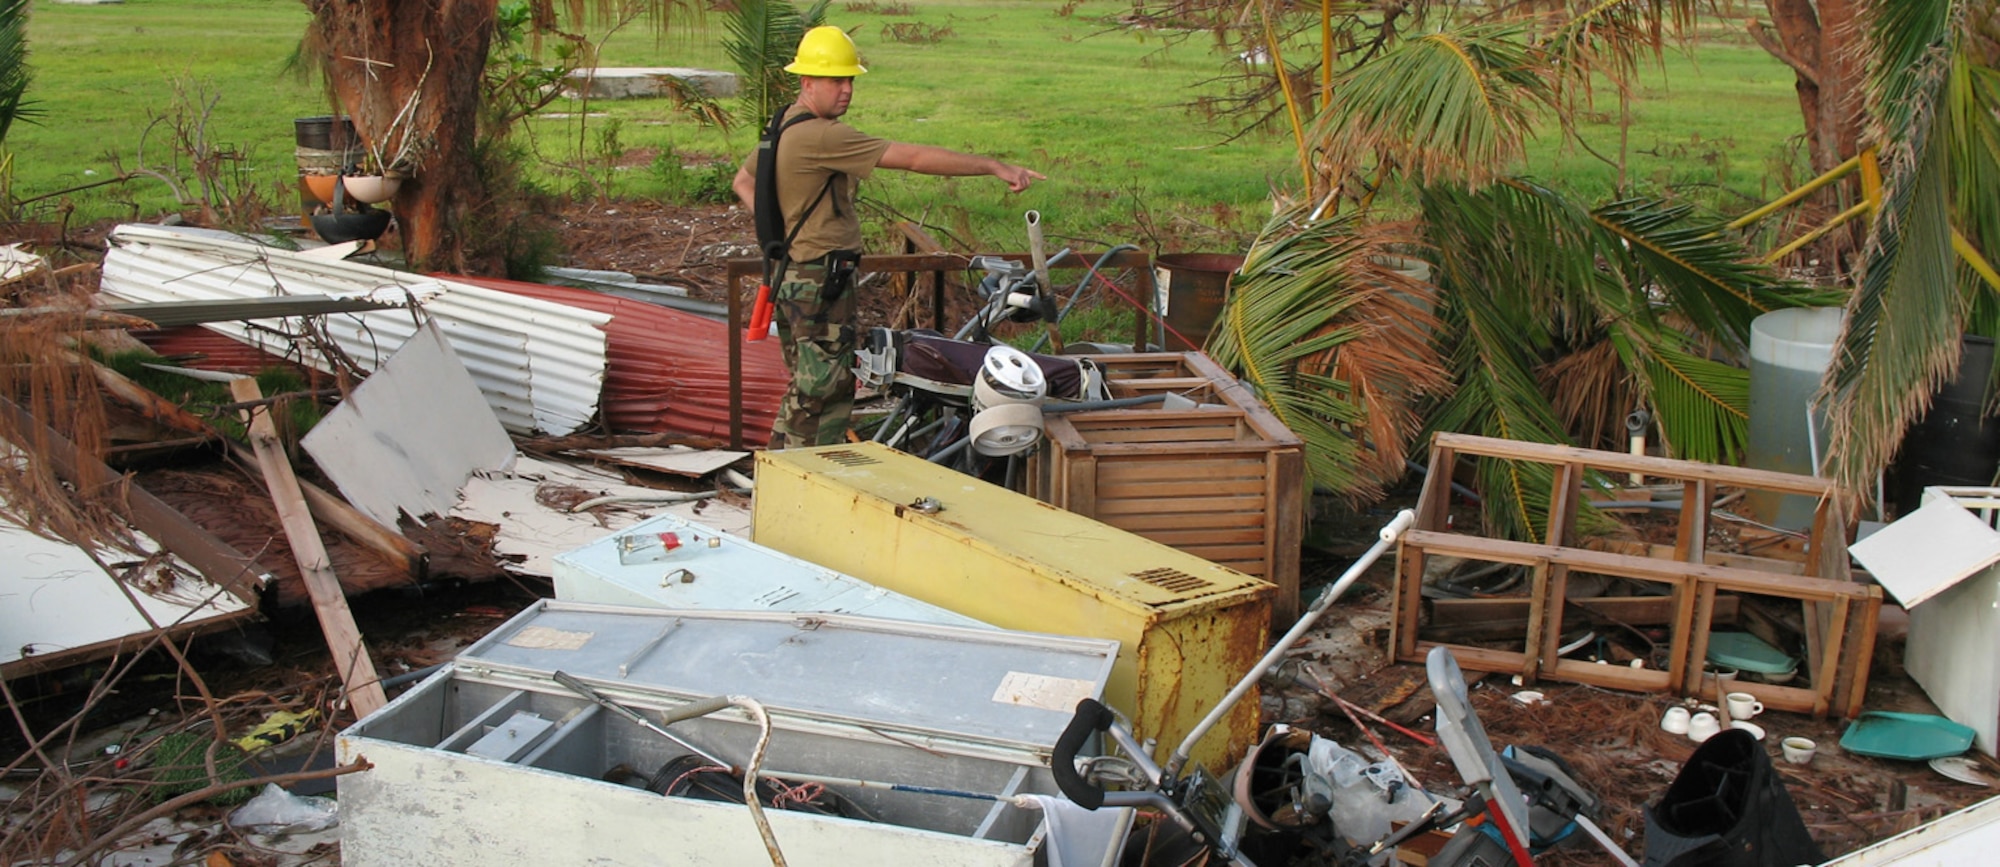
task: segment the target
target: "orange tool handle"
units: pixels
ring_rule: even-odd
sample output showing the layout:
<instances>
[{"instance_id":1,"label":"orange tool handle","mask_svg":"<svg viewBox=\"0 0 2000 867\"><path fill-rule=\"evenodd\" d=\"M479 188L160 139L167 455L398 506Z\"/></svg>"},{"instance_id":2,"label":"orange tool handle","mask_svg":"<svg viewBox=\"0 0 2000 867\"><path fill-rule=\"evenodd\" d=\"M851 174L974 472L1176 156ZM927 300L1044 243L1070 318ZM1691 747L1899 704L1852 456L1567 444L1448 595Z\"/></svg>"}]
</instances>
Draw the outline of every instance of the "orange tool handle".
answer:
<instances>
[{"instance_id":1,"label":"orange tool handle","mask_svg":"<svg viewBox=\"0 0 2000 867\"><path fill-rule=\"evenodd\" d=\"M771 287L766 283L760 283L745 335L746 342L763 340L768 336L774 312L774 305Z\"/></svg>"}]
</instances>

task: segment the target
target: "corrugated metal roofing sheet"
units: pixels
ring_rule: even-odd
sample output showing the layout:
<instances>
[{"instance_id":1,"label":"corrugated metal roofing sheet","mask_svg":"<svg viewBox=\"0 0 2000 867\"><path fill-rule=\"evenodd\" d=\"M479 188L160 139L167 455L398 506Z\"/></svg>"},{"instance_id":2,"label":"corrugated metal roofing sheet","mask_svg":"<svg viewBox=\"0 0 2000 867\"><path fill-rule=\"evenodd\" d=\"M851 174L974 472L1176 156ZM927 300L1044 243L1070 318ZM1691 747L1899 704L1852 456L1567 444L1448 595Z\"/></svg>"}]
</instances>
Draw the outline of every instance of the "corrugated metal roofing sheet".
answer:
<instances>
[{"instance_id":1,"label":"corrugated metal roofing sheet","mask_svg":"<svg viewBox=\"0 0 2000 867\"><path fill-rule=\"evenodd\" d=\"M607 326L609 366L604 382L602 406L606 426L615 430L686 433L726 440L729 432L728 341L734 337L725 324L686 312L588 290L486 278L455 277L462 282L602 312L612 317ZM789 376L775 338L743 345L743 434L745 445L765 445Z\"/></svg>"},{"instance_id":2,"label":"corrugated metal roofing sheet","mask_svg":"<svg viewBox=\"0 0 2000 867\"><path fill-rule=\"evenodd\" d=\"M300 294L371 298L392 302L415 301L437 321L505 428L519 432L573 433L595 415L607 363L605 326L612 318L604 312L456 280L410 274L354 262L320 260L211 232L127 224L114 229L103 265L102 290L113 297L138 302L250 298ZM416 332L417 319L409 310L326 316L323 327L342 352L367 369L377 367ZM219 323L203 326L249 344L325 368L325 361L294 346L295 323L287 319L258 323Z\"/></svg>"}]
</instances>

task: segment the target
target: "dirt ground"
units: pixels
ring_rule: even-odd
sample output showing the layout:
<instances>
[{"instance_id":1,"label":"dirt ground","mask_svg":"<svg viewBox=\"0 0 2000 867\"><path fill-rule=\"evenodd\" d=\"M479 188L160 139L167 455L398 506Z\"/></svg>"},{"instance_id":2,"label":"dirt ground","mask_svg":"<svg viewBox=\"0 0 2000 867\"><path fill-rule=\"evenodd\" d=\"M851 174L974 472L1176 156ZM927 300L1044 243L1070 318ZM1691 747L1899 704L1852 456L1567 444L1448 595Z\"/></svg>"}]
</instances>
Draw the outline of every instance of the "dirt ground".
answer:
<instances>
[{"instance_id":1,"label":"dirt ground","mask_svg":"<svg viewBox=\"0 0 2000 867\"><path fill-rule=\"evenodd\" d=\"M245 634L201 640L187 650L188 668L157 656L126 673L112 693L101 694L110 667L92 666L12 684L16 723L0 734L0 754L12 761L3 784L19 793L9 829L19 827L24 804L41 810L64 797L40 788L48 781L23 770L42 764L28 741L55 734L88 703L76 736L51 740L45 750L75 764L74 774L115 779L133 773L109 747L145 745L148 735L207 716L246 728L277 709L334 708L327 696L338 681L309 610L292 607ZM1695 745L1657 727L1671 699L1562 684L1537 684L1547 701L1529 705L1508 698L1520 688L1492 675L1471 690L1475 706L1496 745L1541 745L1558 751L1605 802L1599 823L1634 855L1641 851L1645 803L1658 798ZM1770 732L1764 743L1813 836L1832 857L1986 797L1993 791L1949 780L1925 765L1844 754L1837 746L1843 723L1772 711L1757 718ZM1424 735L1433 732L1432 701L1420 666L1386 663L1390 568L1380 563L1296 650L1289 672L1297 678L1263 691L1266 722L1289 722L1379 758L1369 736L1323 695L1328 691ZM671 207L649 202L572 205L562 216L570 266L628 272L646 281L686 286L695 298L723 300L723 262L755 255L748 215L728 206ZM447 581L419 588L377 591L352 600L357 621L384 676L408 674L436 665L552 589L547 583L489 575L485 581ZM1329 509L1315 524L1305 578L1308 594L1340 573L1367 545L1398 503L1393 501L1364 512ZM1887 633L1877 646L1867 708L1935 712L1901 670L1901 640ZM1400 763L1435 792L1455 790L1458 778L1444 752L1379 724L1368 729ZM279 858L223 827L185 847L190 858L219 851L229 864L274 865ZM330 764L329 733L353 721L337 709L294 761L307 769ZM1821 745L1816 762L1802 767L1779 762L1776 742L1787 734L1809 736ZM1552 853L1542 863L1609 864L1612 860L1590 848ZM55 825L43 841L87 839L107 829ZM102 230L65 233L80 257L102 242ZM887 319L895 304L884 300L863 315L864 320ZM196 817L219 819L220 809L188 807ZM317 863L337 863L337 853L321 851Z\"/></svg>"}]
</instances>

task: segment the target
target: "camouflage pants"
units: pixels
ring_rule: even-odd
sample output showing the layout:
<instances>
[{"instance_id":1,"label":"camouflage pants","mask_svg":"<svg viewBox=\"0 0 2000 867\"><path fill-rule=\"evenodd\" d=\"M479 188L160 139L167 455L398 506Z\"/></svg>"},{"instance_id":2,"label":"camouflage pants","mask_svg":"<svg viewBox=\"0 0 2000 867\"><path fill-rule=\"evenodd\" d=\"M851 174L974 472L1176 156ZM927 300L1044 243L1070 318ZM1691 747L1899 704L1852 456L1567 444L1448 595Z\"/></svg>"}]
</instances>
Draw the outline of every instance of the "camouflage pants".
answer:
<instances>
[{"instance_id":1,"label":"camouflage pants","mask_svg":"<svg viewBox=\"0 0 2000 867\"><path fill-rule=\"evenodd\" d=\"M772 449L845 443L855 390L853 367L857 341L854 323L856 292L851 289L829 304L820 302L820 272L814 269L803 274L794 269L774 291L775 319L780 346L791 380L775 420L770 445Z\"/></svg>"}]
</instances>

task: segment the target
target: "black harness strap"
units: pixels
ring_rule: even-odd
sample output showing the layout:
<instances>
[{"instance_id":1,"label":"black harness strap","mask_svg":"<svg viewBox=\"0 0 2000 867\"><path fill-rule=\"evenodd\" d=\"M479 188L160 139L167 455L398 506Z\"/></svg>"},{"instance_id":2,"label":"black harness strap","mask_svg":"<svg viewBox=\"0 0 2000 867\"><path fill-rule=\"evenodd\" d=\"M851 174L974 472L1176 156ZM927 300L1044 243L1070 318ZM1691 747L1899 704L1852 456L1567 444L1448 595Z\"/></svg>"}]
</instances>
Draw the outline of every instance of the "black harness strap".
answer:
<instances>
[{"instance_id":1,"label":"black harness strap","mask_svg":"<svg viewBox=\"0 0 2000 867\"><path fill-rule=\"evenodd\" d=\"M829 193L839 173L830 174L820 191L789 232L785 230L784 216L777 189L777 146L784 132L793 126L818 117L808 112L786 119L788 108L781 108L772 118L759 142L753 216L765 267L765 281L767 285L782 275L789 262L789 248L806 221Z\"/></svg>"}]
</instances>

